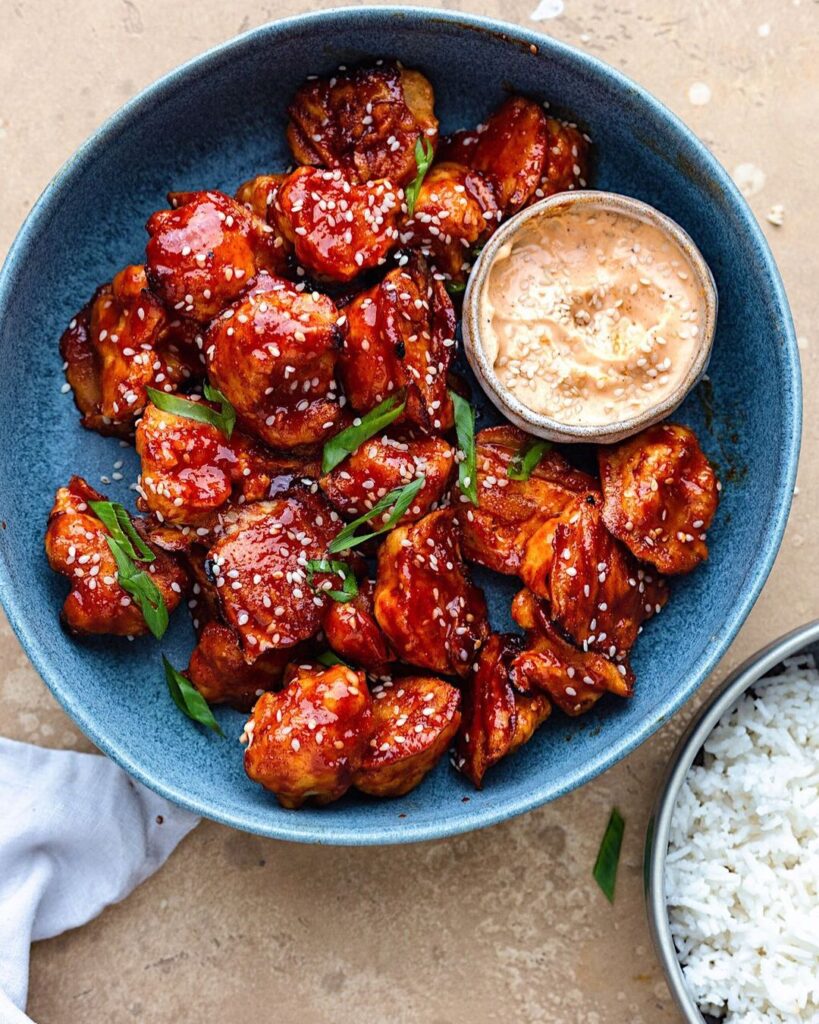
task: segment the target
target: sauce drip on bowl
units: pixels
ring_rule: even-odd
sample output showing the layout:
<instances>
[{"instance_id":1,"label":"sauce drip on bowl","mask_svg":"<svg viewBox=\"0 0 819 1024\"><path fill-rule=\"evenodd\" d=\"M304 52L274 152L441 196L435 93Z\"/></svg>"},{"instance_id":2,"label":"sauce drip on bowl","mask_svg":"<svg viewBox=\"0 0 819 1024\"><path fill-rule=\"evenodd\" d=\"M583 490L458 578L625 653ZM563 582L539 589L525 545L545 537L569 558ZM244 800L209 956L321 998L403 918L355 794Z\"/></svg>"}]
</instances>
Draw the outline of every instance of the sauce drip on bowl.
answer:
<instances>
[{"instance_id":1,"label":"sauce drip on bowl","mask_svg":"<svg viewBox=\"0 0 819 1024\"><path fill-rule=\"evenodd\" d=\"M580 205L553 211L528 221L513 238L499 249L486 276L481 297L481 343L500 382L527 408L561 422L582 425L603 425L623 421L661 403L683 381L700 348L704 301L690 259L674 238L657 226L630 214Z\"/></svg>"}]
</instances>

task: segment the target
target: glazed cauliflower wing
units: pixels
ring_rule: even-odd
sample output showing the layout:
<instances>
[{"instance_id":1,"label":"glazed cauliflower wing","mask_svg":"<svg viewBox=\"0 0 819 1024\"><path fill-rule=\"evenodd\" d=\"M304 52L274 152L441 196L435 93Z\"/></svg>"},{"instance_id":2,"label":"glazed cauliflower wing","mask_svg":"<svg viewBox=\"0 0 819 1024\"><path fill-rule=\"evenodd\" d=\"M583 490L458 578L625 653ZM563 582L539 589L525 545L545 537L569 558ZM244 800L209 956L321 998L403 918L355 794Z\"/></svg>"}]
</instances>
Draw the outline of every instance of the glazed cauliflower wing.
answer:
<instances>
[{"instance_id":1,"label":"glazed cauliflower wing","mask_svg":"<svg viewBox=\"0 0 819 1024\"><path fill-rule=\"evenodd\" d=\"M323 170L310 167L301 167L288 176L278 189L272 208L274 220L281 234L293 248L297 262L320 279L345 283L351 281L362 272L383 265L392 249L398 244L399 234L397 225L401 210L401 195L388 180L376 179L359 185L347 179L340 170Z\"/></svg>"},{"instance_id":2,"label":"glazed cauliflower wing","mask_svg":"<svg viewBox=\"0 0 819 1024\"><path fill-rule=\"evenodd\" d=\"M295 658L293 649L269 650L251 665L244 660L238 635L233 629L217 621L209 621L203 628L191 656L186 674L192 683L210 704L226 703L241 710L249 710L261 694L276 688L281 681L287 664Z\"/></svg>"},{"instance_id":3,"label":"glazed cauliflower wing","mask_svg":"<svg viewBox=\"0 0 819 1024\"><path fill-rule=\"evenodd\" d=\"M463 533L463 547L466 558L505 574L514 575L520 573L529 538L546 522L559 514L578 496L596 489L596 482L588 475L570 466L557 452L547 450L527 480L514 480L508 474L511 464L535 439L512 425L482 429L476 437L477 492L479 503L477 507L462 499L454 505Z\"/></svg>"},{"instance_id":4,"label":"glazed cauliflower wing","mask_svg":"<svg viewBox=\"0 0 819 1024\"><path fill-rule=\"evenodd\" d=\"M506 99L484 124L474 131L461 131L442 144L439 155L441 160L454 160L489 176L495 185L498 202L504 216L509 216L526 205L539 185L548 150L549 133L546 115L537 103L519 96L513 96Z\"/></svg>"},{"instance_id":5,"label":"glazed cauliflower wing","mask_svg":"<svg viewBox=\"0 0 819 1024\"><path fill-rule=\"evenodd\" d=\"M613 447L600 447L598 455L604 500L602 516L607 529L628 547L636 557L651 564L665 574L679 574L692 571L708 554L704 533L711 525L719 501L719 487L713 468L705 457L693 432L685 427L663 422Z\"/></svg>"},{"instance_id":6,"label":"glazed cauliflower wing","mask_svg":"<svg viewBox=\"0 0 819 1024\"><path fill-rule=\"evenodd\" d=\"M377 66L363 67L349 71L341 69L331 77L308 80L296 94L289 109L290 119L286 135L298 163L343 170L362 182L385 177L398 186L407 184L417 173L415 150L418 141L424 138L434 145L437 139L438 123L434 113L434 94L431 84L420 72L389 62L378 62Z\"/></svg>"},{"instance_id":7,"label":"glazed cauliflower wing","mask_svg":"<svg viewBox=\"0 0 819 1024\"><path fill-rule=\"evenodd\" d=\"M136 431L136 449L141 461L142 504L165 524L211 527L219 514L230 502L252 502L266 498L277 481L290 481L317 474L317 464L291 456L277 456L247 435L235 430L229 439L215 426L161 410L149 403Z\"/></svg>"},{"instance_id":8,"label":"glazed cauliflower wing","mask_svg":"<svg viewBox=\"0 0 819 1024\"><path fill-rule=\"evenodd\" d=\"M295 488L285 495L243 506L226 518L225 532L211 548L208 555L209 571L217 586L222 618L240 635L244 659L251 664L267 650L290 647L314 635L320 627L328 599L308 583L307 561L327 558L327 546L339 530L339 518L322 496L306 488Z\"/></svg>"},{"instance_id":9,"label":"glazed cauliflower wing","mask_svg":"<svg viewBox=\"0 0 819 1024\"><path fill-rule=\"evenodd\" d=\"M466 676L488 632L486 607L482 591L470 582L461 556L460 535L450 509L435 511L416 524L393 529L379 549L377 582L375 596L375 616L381 628L400 659L412 665L437 672Z\"/></svg>"},{"instance_id":10,"label":"glazed cauliflower wing","mask_svg":"<svg viewBox=\"0 0 819 1024\"><path fill-rule=\"evenodd\" d=\"M245 206L223 193L215 191L178 193L170 198L178 204L174 208L158 211L149 218L146 228L150 236L146 249L146 269L151 288L173 311L204 324L240 296L261 270L277 273L285 269L286 253L282 240L268 224Z\"/></svg>"},{"instance_id":11,"label":"glazed cauliflower wing","mask_svg":"<svg viewBox=\"0 0 819 1024\"><path fill-rule=\"evenodd\" d=\"M453 450L447 442L438 437L400 439L386 436L374 437L360 445L358 449L319 481L325 495L338 511L351 518L363 515L388 493L423 476L425 481L413 502L399 521L399 525L415 522L437 507L446 493L455 463Z\"/></svg>"},{"instance_id":12,"label":"glazed cauliflower wing","mask_svg":"<svg viewBox=\"0 0 819 1024\"><path fill-rule=\"evenodd\" d=\"M60 350L66 365L66 374L85 427L107 435L126 437L133 433L135 420L145 407L147 385L170 393L184 382L202 375L204 368L203 360L195 341L196 325L167 312L162 303L148 289L144 266L126 266L111 282L100 287L91 300L73 319L61 337Z\"/></svg>"},{"instance_id":13,"label":"glazed cauliflower wing","mask_svg":"<svg viewBox=\"0 0 819 1024\"><path fill-rule=\"evenodd\" d=\"M282 806L295 810L308 800L323 805L340 798L349 788L366 752L373 729L372 701L363 674L342 666L326 668L306 664L297 666L285 688L277 693L265 693L259 699L245 728L248 744L244 757L245 770L249 777L274 793Z\"/></svg>"},{"instance_id":14,"label":"glazed cauliflower wing","mask_svg":"<svg viewBox=\"0 0 819 1024\"><path fill-rule=\"evenodd\" d=\"M341 417L334 372L343 337L338 310L330 299L318 293L301 292L286 280L261 274L256 285L240 300L215 319L205 336L206 356L211 379L233 404L241 427L276 449L315 444L330 436Z\"/></svg>"},{"instance_id":15,"label":"glazed cauliflower wing","mask_svg":"<svg viewBox=\"0 0 819 1024\"><path fill-rule=\"evenodd\" d=\"M88 503L106 500L81 478L74 475L67 486L58 490L49 518L45 538L45 550L50 567L70 580L71 590L63 606L61 617L66 629L75 634L106 634L122 636L144 635L149 631L141 611L130 595L119 586L116 562L107 542L108 531ZM172 556L151 545L156 560L143 564L162 597L169 614L177 607L187 587L187 578L184 571ZM137 520L134 525L142 533L142 524Z\"/></svg>"},{"instance_id":16,"label":"glazed cauliflower wing","mask_svg":"<svg viewBox=\"0 0 819 1024\"><path fill-rule=\"evenodd\" d=\"M322 624L327 643L343 660L364 669L369 673L380 676L388 671L389 663L395 660L395 655L380 628L374 616L374 597L375 585L373 581L365 580L359 583L358 593L352 601L331 603Z\"/></svg>"},{"instance_id":17,"label":"glazed cauliflower wing","mask_svg":"<svg viewBox=\"0 0 819 1024\"><path fill-rule=\"evenodd\" d=\"M374 730L361 763L353 777L353 786L371 796L386 797L403 796L417 786L447 750L460 724L460 690L440 678L425 676L406 676L383 682L372 690Z\"/></svg>"},{"instance_id":18,"label":"glazed cauliflower wing","mask_svg":"<svg viewBox=\"0 0 819 1024\"><path fill-rule=\"evenodd\" d=\"M656 573L641 568L626 549L606 530L601 517L601 499L599 494L589 494L575 500L558 519L549 522L529 539L520 574L529 589L550 602L552 619L574 642L613 658L622 658L633 646L642 623L661 610L668 598L667 584Z\"/></svg>"},{"instance_id":19,"label":"glazed cauliflower wing","mask_svg":"<svg viewBox=\"0 0 819 1024\"><path fill-rule=\"evenodd\" d=\"M499 222L501 213L493 184L479 172L451 161L434 164L423 180L412 214L400 231L401 244L421 251L449 281L464 284L475 258L475 249L487 239Z\"/></svg>"},{"instance_id":20,"label":"glazed cauliflower wing","mask_svg":"<svg viewBox=\"0 0 819 1024\"><path fill-rule=\"evenodd\" d=\"M405 264L389 272L381 283L356 297L344 310L349 328L339 364L339 370L345 393L353 410L367 412L393 393L402 392L406 395L406 409L401 421L417 426L426 433L442 433L453 425L452 403L447 390L447 375L455 350L455 313L443 284L434 278L423 256L414 253Z\"/></svg>"},{"instance_id":21,"label":"glazed cauliflower wing","mask_svg":"<svg viewBox=\"0 0 819 1024\"><path fill-rule=\"evenodd\" d=\"M626 662L615 663L595 652L579 650L564 640L550 621L547 606L527 590L522 590L514 599L512 609L513 619L527 631L525 650L513 659L511 670L516 687L525 691L540 691L546 693L552 701L567 714L573 716L582 714L589 710L606 691L621 697L629 697L633 693L634 675Z\"/></svg>"},{"instance_id":22,"label":"glazed cauliflower wing","mask_svg":"<svg viewBox=\"0 0 819 1024\"><path fill-rule=\"evenodd\" d=\"M456 748L456 766L480 789L486 771L504 757L528 741L536 729L550 714L551 706L547 697L541 693L525 694L516 691L511 682L511 665L523 649L521 638L508 634L493 634L479 653L477 664L465 686L463 701L463 715Z\"/></svg>"}]
</instances>

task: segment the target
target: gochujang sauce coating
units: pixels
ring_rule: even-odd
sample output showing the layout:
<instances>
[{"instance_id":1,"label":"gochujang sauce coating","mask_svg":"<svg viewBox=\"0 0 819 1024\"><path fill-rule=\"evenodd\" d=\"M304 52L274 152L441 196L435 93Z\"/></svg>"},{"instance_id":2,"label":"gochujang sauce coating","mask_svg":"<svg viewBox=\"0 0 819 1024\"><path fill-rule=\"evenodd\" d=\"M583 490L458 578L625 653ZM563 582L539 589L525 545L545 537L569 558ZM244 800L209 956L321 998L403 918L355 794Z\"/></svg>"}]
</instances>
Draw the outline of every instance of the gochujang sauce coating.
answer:
<instances>
[{"instance_id":1,"label":"gochujang sauce coating","mask_svg":"<svg viewBox=\"0 0 819 1024\"><path fill-rule=\"evenodd\" d=\"M186 675L210 704L226 703L241 710L249 710L261 693L274 689L281 682L286 664L294 658L293 649L270 650L250 665L244 660L238 636L231 628L217 621L210 621L204 626L191 656Z\"/></svg>"},{"instance_id":2,"label":"gochujang sauce coating","mask_svg":"<svg viewBox=\"0 0 819 1024\"><path fill-rule=\"evenodd\" d=\"M373 729L372 702L363 674L344 666L325 667L298 665L283 691L263 694L256 703L245 729L248 744L244 757L245 770L249 777L274 793L282 806L295 809L308 800L324 805L341 797L349 788L366 752Z\"/></svg>"},{"instance_id":3,"label":"gochujang sauce coating","mask_svg":"<svg viewBox=\"0 0 819 1024\"><path fill-rule=\"evenodd\" d=\"M477 248L487 239L499 222L501 214L493 185L484 175L461 164L446 161L434 164L425 177L415 203L412 215L401 229L400 238L402 244L421 251L449 281L464 283L476 257Z\"/></svg>"},{"instance_id":4,"label":"gochujang sauce coating","mask_svg":"<svg viewBox=\"0 0 819 1024\"><path fill-rule=\"evenodd\" d=\"M375 585L373 581L365 580L359 583L358 594L349 602L332 602L323 621L323 630L328 644L342 659L375 675L383 675L388 669L389 663L395 660L395 655L380 628L374 616L374 597Z\"/></svg>"},{"instance_id":5,"label":"gochujang sauce coating","mask_svg":"<svg viewBox=\"0 0 819 1024\"><path fill-rule=\"evenodd\" d=\"M327 558L327 547L340 528L339 517L320 495L304 488L270 500L243 506L233 515L222 537L210 548L207 567L217 586L221 612L225 622L239 634L245 659L250 664L267 650L290 647L314 635L319 630L329 597L309 584L307 562Z\"/></svg>"},{"instance_id":6,"label":"gochujang sauce coating","mask_svg":"<svg viewBox=\"0 0 819 1024\"><path fill-rule=\"evenodd\" d=\"M461 694L457 688L439 678L427 676L406 676L383 682L372 689L374 730L361 763L353 778L353 786L370 795L381 797L396 797L404 795L416 787L447 750L459 727Z\"/></svg>"},{"instance_id":7,"label":"gochujang sauce coating","mask_svg":"<svg viewBox=\"0 0 819 1024\"><path fill-rule=\"evenodd\" d=\"M236 410L240 426L276 449L317 444L332 434L341 417L334 370L344 336L343 321L331 299L316 292L301 292L288 281L263 274L254 288L243 299L224 311L212 324L205 339L208 368L212 382L224 393Z\"/></svg>"},{"instance_id":8,"label":"gochujang sauce coating","mask_svg":"<svg viewBox=\"0 0 819 1024\"><path fill-rule=\"evenodd\" d=\"M602 517L608 530L628 547L637 558L650 563L663 573L676 574L692 571L708 554L704 533L710 526L718 505L719 487L713 468L705 457L695 435L686 427L665 423L650 428L614 447L600 447L598 456L604 500Z\"/></svg>"},{"instance_id":9,"label":"gochujang sauce coating","mask_svg":"<svg viewBox=\"0 0 819 1024\"><path fill-rule=\"evenodd\" d=\"M393 393L402 392L407 399L402 421L417 426L426 433L443 433L453 425L452 403L447 390L447 375L455 350L455 316L451 301L442 283L434 278L424 258L414 253L403 265L389 272L381 283L356 297L344 310L349 328L339 366L344 391L353 409L364 414Z\"/></svg>"},{"instance_id":10,"label":"gochujang sauce coating","mask_svg":"<svg viewBox=\"0 0 819 1024\"><path fill-rule=\"evenodd\" d=\"M511 666L515 657L522 652L523 644L519 637L508 634L492 634L480 652L477 662L464 688L462 725L458 735L455 762L457 767L480 789L486 771L513 750L527 742L539 724L547 718L551 709L548 698L541 694L526 695L515 691L511 681Z\"/></svg>"},{"instance_id":11,"label":"gochujang sauce coating","mask_svg":"<svg viewBox=\"0 0 819 1024\"><path fill-rule=\"evenodd\" d=\"M332 77L309 79L296 94L289 109L290 119L287 129L287 137L294 155L299 163L344 170L360 183L386 177L401 187L411 181L417 174L415 151L418 140L427 139L433 146L437 141L438 122L434 112L434 95L431 83L419 72L388 61L352 70L340 69Z\"/></svg>"},{"instance_id":12,"label":"gochujang sauce coating","mask_svg":"<svg viewBox=\"0 0 819 1024\"><path fill-rule=\"evenodd\" d=\"M616 664L597 652L579 650L564 639L549 619L548 606L541 602L527 589L517 595L511 608L514 620L527 631L525 650L514 658L511 669L515 686L521 690L544 692L566 714L574 716L588 711L606 691L625 698L633 694L634 676L626 662Z\"/></svg>"},{"instance_id":13,"label":"gochujang sauce coating","mask_svg":"<svg viewBox=\"0 0 819 1024\"><path fill-rule=\"evenodd\" d=\"M374 437L360 445L358 449L328 474L321 478L320 485L328 500L345 516L354 518L364 514L389 492L423 476L425 481L412 503L399 521L399 525L415 522L437 507L446 493L455 463L453 449L445 440L435 437L402 439L384 436Z\"/></svg>"},{"instance_id":14,"label":"gochujang sauce coating","mask_svg":"<svg viewBox=\"0 0 819 1024\"><path fill-rule=\"evenodd\" d=\"M556 193L586 187L589 175L589 140L576 125L546 116L537 103L521 97L510 97L491 116L486 123L473 130L460 130L443 141L439 149L438 158L443 161L454 161L481 172L492 182L504 217L509 216L523 207Z\"/></svg>"},{"instance_id":15,"label":"gochujang sauce coating","mask_svg":"<svg viewBox=\"0 0 819 1024\"><path fill-rule=\"evenodd\" d=\"M286 254L282 240L268 224L245 206L220 191L180 193L177 208L157 211L149 219L146 226L150 238L146 248L146 269L151 288L171 309L184 316L204 324L240 296L260 271L281 272L286 266Z\"/></svg>"},{"instance_id":16,"label":"gochujang sauce coating","mask_svg":"<svg viewBox=\"0 0 819 1024\"><path fill-rule=\"evenodd\" d=\"M376 619L399 658L409 664L437 672L466 676L488 632L486 607L482 591L471 583L462 560L459 531L451 511L444 509L432 513L414 525L397 528L390 532L379 550L375 606Z\"/></svg>"},{"instance_id":17,"label":"gochujang sauce coating","mask_svg":"<svg viewBox=\"0 0 819 1024\"><path fill-rule=\"evenodd\" d=\"M288 480L313 468L310 463L287 456L277 456L242 432L234 431L229 439L215 426L161 410L149 404L136 430L136 449L141 459L141 486L144 505L164 523L173 525L212 526L218 513L230 502L253 502L267 497L274 481L286 476Z\"/></svg>"},{"instance_id":18,"label":"gochujang sauce coating","mask_svg":"<svg viewBox=\"0 0 819 1024\"><path fill-rule=\"evenodd\" d=\"M402 195L389 181L379 179L357 184L347 179L340 170L323 170L302 166L288 176L278 189L272 209L275 222L282 235L294 249L296 260L316 277L344 283L349 282L363 272L385 264L389 252L399 243L398 220L401 213Z\"/></svg>"},{"instance_id":19,"label":"gochujang sauce coating","mask_svg":"<svg viewBox=\"0 0 819 1024\"><path fill-rule=\"evenodd\" d=\"M509 98L492 114L487 123L474 132L459 132L441 147L440 159L457 161L489 176L496 188L499 205L505 217L512 214L523 207L532 197L540 181L548 149L549 133L546 115L538 104L522 97L514 96Z\"/></svg>"},{"instance_id":20,"label":"gochujang sauce coating","mask_svg":"<svg viewBox=\"0 0 819 1024\"><path fill-rule=\"evenodd\" d=\"M502 573L513 575L520 573L527 545L531 537L545 522L558 515L578 496L596 490L596 482L588 475L572 467L555 451L546 451L527 480L516 480L507 475L514 459L522 454L535 439L514 427L508 425L487 428L477 433L476 440L477 489L479 503L477 507L462 499L454 504L463 533L463 550L467 558Z\"/></svg>"},{"instance_id":21,"label":"gochujang sauce coating","mask_svg":"<svg viewBox=\"0 0 819 1024\"><path fill-rule=\"evenodd\" d=\"M601 499L599 494L589 494L570 505L559 519L548 524L530 539L521 573L524 581L538 596L549 599L552 618L559 628L576 643L615 658L623 657L635 643L642 622L661 610L668 598L667 585L655 572L640 568L631 555L606 529L601 518ZM546 571L541 570L540 562L549 567Z\"/></svg>"},{"instance_id":22,"label":"gochujang sauce coating","mask_svg":"<svg viewBox=\"0 0 819 1024\"><path fill-rule=\"evenodd\" d=\"M73 476L67 487L59 488L48 522L45 538L45 549L50 568L70 579L71 589L62 609L62 621L69 631L76 634L108 634L122 636L139 636L149 631L139 607L128 593L119 586L116 562L107 542L108 532L91 508L88 502L106 500L80 477ZM187 575L173 557L150 545L156 557L153 562L139 564L156 584L170 615L179 603L187 587ZM141 532L141 523L137 520L134 525Z\"/></svg>"},{"instance_id":23,"label":"gochujang sauce coating","mask_svg":"<svg viewBox=\"0 0 819 1024\"><path fill-rule=\"evenodd\" d=\"M186 381L202 374L205 365L195 343L195 326L175 315L169 315L162 303L148 289L144 266L132 265L119 272L111 282L100 287L92 299L72 320L60 340L60 350L66 365L65 371L85 427L110 435L126 437L133 433L134 421L146 405L146 385L170 392Z\"/></svg>"}]
</instances>

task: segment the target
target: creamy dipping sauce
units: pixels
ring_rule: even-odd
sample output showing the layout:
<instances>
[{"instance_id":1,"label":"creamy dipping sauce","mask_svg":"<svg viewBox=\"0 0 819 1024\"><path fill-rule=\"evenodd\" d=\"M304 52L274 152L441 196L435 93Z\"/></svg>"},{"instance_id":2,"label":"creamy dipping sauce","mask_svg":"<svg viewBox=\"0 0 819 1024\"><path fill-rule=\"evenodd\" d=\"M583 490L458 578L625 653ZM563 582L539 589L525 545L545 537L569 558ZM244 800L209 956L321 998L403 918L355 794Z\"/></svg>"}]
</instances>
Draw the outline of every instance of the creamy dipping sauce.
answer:
<instances>
[{"instance_id":1,"label":"creamy dipping sauce","mask_svg":"<svg viewBox=\"0 0 819 1024\"><path fill-rule=\"evenodd\" d=\"M528 220L513 239L500 248L486 275L480 302L481 344L500 382L527 408L565 424L604 425L629 419L658 404L678 388L693 363L699 349L706 305L690 260L677 241L659 227L627 213L607 211L581 204Z\"/></svg>"}]
</instances>

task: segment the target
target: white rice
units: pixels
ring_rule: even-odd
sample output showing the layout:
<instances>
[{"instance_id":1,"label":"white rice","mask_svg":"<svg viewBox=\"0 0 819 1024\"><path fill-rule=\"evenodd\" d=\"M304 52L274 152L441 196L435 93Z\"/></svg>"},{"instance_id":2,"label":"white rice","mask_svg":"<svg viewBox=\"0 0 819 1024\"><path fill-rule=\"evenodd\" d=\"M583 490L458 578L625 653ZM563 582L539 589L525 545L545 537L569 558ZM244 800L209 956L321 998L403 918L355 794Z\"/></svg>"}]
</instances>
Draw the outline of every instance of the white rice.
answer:
<instances>
[{"instance_id":1,"label":"white rice","mask_svg":"<svg viewBox=\"0 0 819 1024\"><path fill-rule=\"evenodd\" d=\"M788 660L783 673L758 683L716 727L705 744L705 765L691 768L674 809L666 871L666 891L671 929L687 982L701 1009L731 1024L819 1024L819 673L811 656Z\"/></svg>"}]
</instances>

